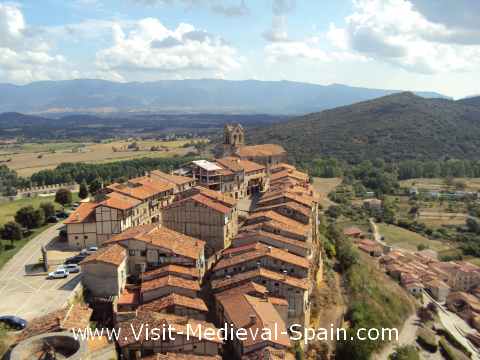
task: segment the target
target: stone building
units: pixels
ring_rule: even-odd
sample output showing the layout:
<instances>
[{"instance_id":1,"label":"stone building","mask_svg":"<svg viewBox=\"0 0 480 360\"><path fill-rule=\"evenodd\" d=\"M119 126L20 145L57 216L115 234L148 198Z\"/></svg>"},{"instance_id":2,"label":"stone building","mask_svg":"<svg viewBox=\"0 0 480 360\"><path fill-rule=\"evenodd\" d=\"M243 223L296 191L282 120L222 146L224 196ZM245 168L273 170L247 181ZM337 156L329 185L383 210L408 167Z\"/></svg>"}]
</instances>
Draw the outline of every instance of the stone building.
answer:
<instances>
[{"instance_id":1,"label":"stone building","mask_svg":"<svg viewBox=\"0 0 480 360\"><path fill-rule=\"evenodd\" d=\"M193 268L203 277L205 266L205 262L204 251L205 243L202 241L172 230L166 227L153 224L149 224L129 229L123 233L113 236L106 244L117 244L125 248L128 252L128 271L130 275L139 276L144 272L158 268L168 264L175 264Z\"/></svg>"},{"instance_id":2,"label":"stone building","mask_svg":"<svg viewBox=\"0 0 480 360\"><path fill-rule=\"evenodd\" d=\"M227 195L200 187L196 187L182 198L163 209L163 225L174 230L202 240L206 242L206 251L208 255L228 247L238 231L238 212L236 200Z\"/></svg>"},{"instance_id":3,"label":"stone building","mask_svg":"<svg viewBox=\"0 0 480 360\"><path fill-rule=\"evenodd\" d=\"M280 359L293 359L293 357L287 358L288 350L291 346L285 323L273 304L273 300L267 297L261 296L259 297L239 291L227 291L215 295L218 310L217 315L220 324L232 324L234 329L247 329L247 334L245 338L234 338L230 343L235 353L236 359L243 359L258 352L262 353L269 348L275 349L278 353ZM280 334L277 336L273 336L266 340L259 336L254 336L256 331L261 332L268 328L273 333Z\"/></svg>"},{"instance_id":4,"label":"stone building","mask_svg":"<svg viewBox=\"0 0 480 360\"><path fill-rule=\"evenodd\" d=\"M232 276L239 273L255 269L260 267L298 278L309 278L310 261L302 257L292 254L288 251L259 243L256 243L240 247L228 249L223 252L221 258L211 270L211 278L221 278L228 275Z\"/></svg>"},{"instance_id":5,"label":"stone building","mask_svg":"<svg viewBox=\"0 0 480 360\"><path fill-rule=\"evenodd\" d=\"M202 359L202 356L217 356L221 347L223 342L219 337L206 335L212 333L217 335L218 331L213 324L203 321L193 319L187 317L149 311L138 311L136 318L121 322L117 326L118 331L123 335L118 338L118 343L123 360L136 360L157 354L174 353L191 354L193 359ZM145 325L146 323L150 329L158 328L156 329L170 328L172 333L171 338L175 340L170 340L167 332L165 337L160 332L159 339L153 339L146 336ZM201 330L194 333L190 330L187 337L188 328Z\"/></svg>"},{"instance_id":6,"label":"stone building","mask_svg":"<svg viewBox=\"0 0 480 360\"><path fill-rule=\"evenodd\" d=\"M82 285L91 292L93 296L100 297L108 297L113 296L118 297L125 289L127 273L127 253L125 249L118 245L114 244L100 249L96 252L88 257L80 263L82 274Z\"/></svg>"},{"instance_id":7,"label":"stone building","mask_svg":"<svg viewBox=\"0 0 480 360\"><path fill-rule=\"evenodd\" d=\"M310 290L309 279L301 279L269 270L259 267L259 268L241 273L221 279L211 281L211 287L214 292L219 292L234 288L249 282L254 282L264 286L268 290L271 295L284 299L288 302L288 325L295 324L308 325L310 320L310 307L309 300Z\"/></svg>"}]
</instances>

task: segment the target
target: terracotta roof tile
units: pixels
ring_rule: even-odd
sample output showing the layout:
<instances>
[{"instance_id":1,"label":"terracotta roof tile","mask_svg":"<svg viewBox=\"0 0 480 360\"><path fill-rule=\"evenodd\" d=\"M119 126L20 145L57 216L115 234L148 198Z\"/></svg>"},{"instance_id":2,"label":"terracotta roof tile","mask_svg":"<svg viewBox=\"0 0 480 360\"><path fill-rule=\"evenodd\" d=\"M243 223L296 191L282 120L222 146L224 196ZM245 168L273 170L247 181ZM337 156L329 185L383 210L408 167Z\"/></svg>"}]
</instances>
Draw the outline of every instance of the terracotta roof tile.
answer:
<instances>
[{"instance_id":1,"label":"terracotta roof tile","mask_svg":"<svg viewBox=\"0 0 480 360\"><path fill-rule=\"evenodd\" d=\"M159 354L151 355L146 357L142 357L142 360L221 360L221 356L205 356L193 354L177 353L169 353L163 354L157 353Z\"/></svg>"},{"instance_id":2,"label":"terracotta roof tile","mask_svg":"<svg viewBox=\"0 0 480 360\"><path fill-rule=\"evenodd\" d=\"M231 170L236 172L240 171L244 171L246 173L257 171L265 170L265 166L248 160L243 160L236 157L225 157L220 159L216 159L216 162L225 167Z\"/></svg>"},{"instance_id":3,"label":"terracotta roof tile","mask_svg":"<svg viewBox=\"0 0 480 360\"><path fill-rule=\"evenodd\" d=\"M262 244L263 243L257 243L251 251L243 252L240 254L235 254L234 252L230 252L227 256L223 256L218 263L214 266L213 271L217 271L246 262L253 261L265 257L270 257L273 259L298 266L307 269L310 267L310 261L304 258L290 253L284 250Z\"/></svg>"},{"instance_id":4,"label":"terracotta roof tile","mask_svg":"<svg viewBox=\"0 0 480 360\"><path fill-rule=\"evenodd\" d=\"M117 301L118 305L138 305L139 301L139 293L138 288L134 289L124 289L124 290L120 295Z\"/></svg>"},{"instance_id":5,"label":"terracotta roof tile","mask_svg":"<svg viewBox=\"0 0 480 360\"><path fill-rule=\"evenodd\" d=\"M79 207L73 212L69 216L64 223L67 224L83 223L90 222L95 222L95 209L98 204L91 202L87 202L85 203L81 203Z\"/></svg>"},{"instance_id":6,"label":"terracotta roof tile","mask_svg":"<svg viewBox=\"0 0 480 360\"><path fill-rule=\"evenodd\" d=\"M285 149L281 146L276 144L263 144L259 145L242 146L235 150L235 154L241 157L256 157L263 156L261 157L270 156L285 155L286 153Z\"/></svg>"},{"instance_id":7,"label":"terracotta roof tile","mask_svg":"<svg viewBox=\"0 0 480 360\"><path fill-rule=\"evenodd\" d=\"M120 347L124 347L133 344L143 343L146 341L145 336L146 331L139 331L147 325L150 329L157 328L162 328L171 325L172 331L173 333L180 332L185 336L189 323L191 329L197 329L198 326L204 331L212 331L207 329L213 329L215 334L219 333L213 324L206 322L171 314L151 312L149 311L139 311L136 318L120 323L119 328L122 334L118 341ZM214 338L209 336L206 332L201 341L210 342L221 344L222 340L219 338ZM202 334L198 332L193 333L190 330L190 337L195 337Z\"/></svg>"},{"instance_id":8,"label":"terracotta roof tile","mask_svg":"<svg viewBox=\"0 0 480 360\"><path fill-rule=\"evenodd\" d=\"M142 273L142 279L150 279L157 278L168 275L176 275L174 274L186 275L190 277L198 279L200 277L199 270L193 267L189 267L173 264L168 264L168 265L152 270Z\"/></svg>"},{"instance_id":9,"label":"terracotta roof tile","mask_svg":"<svg viewBox=\"0 0 480 360\"><path fill-rule=\"evenodd\" d=\"M127 255L126 251L123 247L115 244L98 249L95 253L91 254L80 263L80 265L96 262L100 262L114 265L118 266L125 260Z\"/></svg>"},{"instance_id":10,"label":"terracotta roof tile","mask_svg":"<svg viewBox=\"0 0 480 360\"><path fill-rule=\"evenodd\" d=\"M284 207L288 209L290 209L303 215L307 217L310 217L312 212L310 207L308 207L291 201L289 202L288 202L277 204L270 205L262 207L258 207L253 211L255 212L259 212L271 210L276 211L280 208Z\"/></svg>"},{"instance_id":11,"label":"terracotta roof tile","mask_svg":"<svg viewBox=\"0 0 480 360\"><path fill-rule=\"evenodd\" d=\"M173 184L178 185L184 185L190 183L194 181L192 178L188 177L170 174L165 173L159 170L155 170L150 173L151 177L155 177L163 179Z\"/></svg>"},{"instance_id":12,"label":"terracotta roof tile","mask_svg":"<svg viewBox=\"0 0 480 360\"><path fill-rule=\"evenodd\" d=\"M219 299L225 315L226 320L233 323L235 328L243 328L248 329L247 334L247 339L242 342L244 348L252 346L256 344L264 342L261 337L254 337L251 334L266 328L271 329L272 333L277 327L279 336L271 338L269 341L286 348L290 347L290 341L286 331L286 327L284 322L272 304L268 301L245 294L238 294L228 297L224 297Z\"/></svg>"},{"instance_id":13,"label":"terracotta roof tile","mask_svg":"<svg viewBox=\"0 0 480 360\"><path fill-rule=\"evenodd\" d=\"M172 294L156 300L147 303L140 306L139 309L141 311L147 311L160 312L172 306L178 306L195 310L201 312L208 312L208 308L203 300L199 298L190 298L176 293L172 293Z\"/></svg>"},{"instance_id":14,"label":"terracotta roof tile","mask_svg":"<svg viewBox=\"0 0 480 360\"><path fill-rule=\"evenodd\" d=\"M281 282L294 287L305 290L309 289L308 279L302 279L294 278L290 276L271 271L263 268L259 268L257 269L235 275L230 278L215 280L211 282L212 289L217 290L236 284L254 280L256 278L265 278L276 281Z\"/></svg>"},{"instance_id":15,"label":"terracotta roof tile","mask_svg":"<svg viewBox=\"0 0 480 360\"><path fill-rule=\"evenodd\" d=\"M140 200L121 194L117 192L114 192L106 194L106 198L102 201L98 203L98 206L104 206L116 209L123 210L127 210L137 206L142 203Z\"/></svg>"},{"instance_id":16,"label":"terracotta roof tile","mask_svg":"<svg viewBox=\"0 0 480 360\"><path fill-rule=\"evenodd\" d=\"M169 275L164 277L158 278L143 282L141 286L141 293L149 292L150 291L169 286L174 287L178 287L187 289L195 291L199 291L200 289L198 282L190 280L171 275Z\"/></svg>"},{"instance_id":17,"label":"terracotta roof tile","mask_svg":"<svg viewBox=\"0 0 480 360\"><path fill-rule=\"evenodd\" d=\"M123 233L114 236L108 241L105 243L120 243L132 239L148 243L154 246L162 247L171 251L172 253L192 259L198 259L203 253L205 245L204 241L197 239L162 226L156 227L151 224L132 228Z\"/></svg>"},{"instance_id":18,"label":"terracotta roof tile","mask_svg":"<svg viewBox=\"0 0 480 360\"><path fill-rule=\"evenodd\" d=\"M306 232L310 228L306 225L295 220L282 215L272 210L262 211L252 213L246 221L247 225L261 222L270 221L279 223L283 225L283 227L289 230L293 229L299 232Z\"/></svg>"},{"instance_id":19,"label":"terracotta roof tile","mask_svg":"<svg viewBox=\"0 0 480 360\"><path fill-rule=\"evenodd\" d=\"M279 242L298 247L305 249L310 249L311 245L307 242L295 239L292 239L288 237L272 233L272 232L261 230L264 228L263 224L258 224L249 226L245 227L242 227L239 233L236 238L244 239L260 237L269 238L275 240Z\"/></svg>"},{"instance_id":20,"label":"terracotta roof tile","mask_svg":"<svg viewBox=\"0 0 480 360\"><path fill-rule=\"evenodd\" d=\"M283 178L290 178L288 177L304 182L308 182L309 178L308 174L301 172L297 170L290 169L286 169L281 171L273 173L271 176L271 182L274 182L282 179Z\"/></svg>"},{"instance_id":21,"label":"terracotta roof tile","mask_svg":"<svg viewBox=\"0 0 480 360\"><path fill-rule=\"evenodd\" d=\"M234 295L241 294L247 294L257 296L264 296L268 293L268 289L264 286L252 281L245 283L238 286L215 293L214 296L217 299L224 297L230 297Z\"/></svg>"}]
</instances>

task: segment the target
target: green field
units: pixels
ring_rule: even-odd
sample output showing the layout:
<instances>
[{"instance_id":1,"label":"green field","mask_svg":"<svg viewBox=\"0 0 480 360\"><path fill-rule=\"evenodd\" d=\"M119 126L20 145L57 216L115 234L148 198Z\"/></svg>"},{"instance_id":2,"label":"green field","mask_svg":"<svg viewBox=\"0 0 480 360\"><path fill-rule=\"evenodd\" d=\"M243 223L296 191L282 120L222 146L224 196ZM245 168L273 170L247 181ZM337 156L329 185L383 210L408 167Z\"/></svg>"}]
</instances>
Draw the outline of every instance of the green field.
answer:
<instances>
[{"instance_id":1,"label":"green field","mask_svg":"<svg viewBox=\"0 0 480 360\"><path fill-rule=\"evenodd\" d=\"M431 250L439 251L451 249L449 245L441 241L435 240L431 240L416 233L399 227L394 225L391 225L380 223L378 227L380 233L384 238L386 243L393 246L412 251L416 251L418 245L423 244L428 246Z\"/></svg>"}]
</instances>

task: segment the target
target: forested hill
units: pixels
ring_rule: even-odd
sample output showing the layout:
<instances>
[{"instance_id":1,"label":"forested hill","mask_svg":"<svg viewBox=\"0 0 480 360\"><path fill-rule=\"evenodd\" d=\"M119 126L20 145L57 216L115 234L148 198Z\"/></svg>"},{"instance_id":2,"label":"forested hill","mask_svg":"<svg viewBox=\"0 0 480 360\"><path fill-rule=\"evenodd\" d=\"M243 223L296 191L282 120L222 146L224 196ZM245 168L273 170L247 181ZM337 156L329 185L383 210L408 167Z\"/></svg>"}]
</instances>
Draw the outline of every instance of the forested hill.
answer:
<instances>
[{"instance_id":1,"label":"forested hill","mask_svg":"<svg viewBox=\"0 0 480 360\"><path fill-rule=\"evenodd\" d=\"M331 156L351 162L356 162L367 159L403 160L410 159L443 159L448 158L471 159L480 159L480 107L445 99L425 99L408 92L404 92L330 110L314 113L247 133L251 143L273 142L281 144L286 148L293 159L299 161L307 161L320 156Z\"/></svg>"}]
</instances>

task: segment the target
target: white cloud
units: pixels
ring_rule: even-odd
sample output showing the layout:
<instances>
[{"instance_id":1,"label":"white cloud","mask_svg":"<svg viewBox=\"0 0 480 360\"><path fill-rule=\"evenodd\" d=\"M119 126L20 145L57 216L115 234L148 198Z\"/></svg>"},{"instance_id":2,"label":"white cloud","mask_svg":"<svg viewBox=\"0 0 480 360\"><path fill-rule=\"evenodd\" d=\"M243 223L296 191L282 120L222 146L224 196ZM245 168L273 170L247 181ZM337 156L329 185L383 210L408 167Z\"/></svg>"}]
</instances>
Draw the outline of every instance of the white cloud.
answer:
<instances>
[{"instance_id":1,"label":"white cloud","mask_svg":"<svg viewBox=\"0 0 480 360\"><path fill-rule=\"evenodd\" d=\"M51 47L49 43L42 38L42 32L29 28L18 5L12 4L0 4L0 76L7 81L18 83L24 83L39 80L59 79L76 77L80 74L74 71L68 71L67 63L62 55L51 54Z\"/></svg>"},{"instance_id":2,"label":"white cloud","mask_svg":"<svg viewBox=\"0 0 480 360\"><path fill-rule=\"evenodd\" d=\"M349 51L353 54L361 54L370 58L380 60L403 68L409 71L429 74L438 72L459 71L469 71L479 65L480 47L479 36L472 36L476 31L450 27L442 23L433 22L427 18L413 5L411 1L421 2L421 0L353 0L354 12L345 19L346 25L343 29L331 24L326 38L339 49Z\"/></svg>"},{"instance_id":3,"label":"white cloud","mask_svg":"<svg viewBox=\"0 0 480 360\"><path fill-rule=\"evenodd\" d=\"M175 76L216 76L220 74L226 74L239 67L242 60L237 54L236 50L219 37L203 31L195 29L192 25L182 23L175 29L171 30L165 27L157 18L145 18L128 27L117 24L112 28L113 45L98 52L96 62L98 70L104 73L112 73L118 78L129 79L132 75L151 74L160 73L164 75L175 73Z\"/></svg>"}]
</instances>

